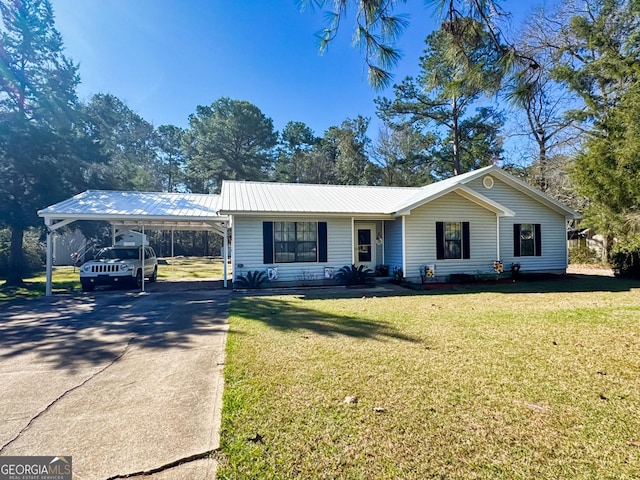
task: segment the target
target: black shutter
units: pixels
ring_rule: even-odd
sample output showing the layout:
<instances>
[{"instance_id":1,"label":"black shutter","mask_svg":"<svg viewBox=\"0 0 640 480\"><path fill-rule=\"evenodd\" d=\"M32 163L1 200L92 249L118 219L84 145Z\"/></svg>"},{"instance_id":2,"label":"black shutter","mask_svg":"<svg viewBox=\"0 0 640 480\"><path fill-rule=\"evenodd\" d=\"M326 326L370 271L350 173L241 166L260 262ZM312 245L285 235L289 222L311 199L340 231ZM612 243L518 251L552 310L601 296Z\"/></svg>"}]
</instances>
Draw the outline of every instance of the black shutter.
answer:
<instances>
[{"instance_id":1,"label":"black shutter","mask_svg":"<svg viewBox=\"0 0 640 480\"><path fill-rule=\"evenodd\" d=\"M444 259L445 255L444 248L444 222L436 222L436 249L437 259Z\"/></svg>"},{"instance_id":2,"label":"black shutter","mask_svg":"<svg viewBox=\"0 0 640 480\"><path fill-rule=\"evenodd\" d=\"M521 245L520 241L521 239L521 225L519 224L515 224L513 225L514 229L514 256L516 257L520 257L521 255Z\"/></svg>"},{"instance_id":3,"label":"black shutter","mask_svg":"<svg viewBox=\"0 0 640 480\"><path fill-rule=\"evenodd\" d=\"M263 264L273 264L273 222L263 222Z\"/></svg>"},{"instance_id":4,"label":"black shutter","mask_svg":"<svg viewBox=\"0 0 640 480\"><path fill-rule=\"evenodd\" d=\"M327 222L318 222L318 262L328 262L327 232Z\"/></svg>"},{"instance_id":5,"label":"black shutter","mask_svg":"<svg viewBox=\"0 0 640 480\"><path fill-rule=\"evenodd\" d=\"M542 252L541 251L541 224L534 224L535 237L535 256L541 256Z\"/></svg>"},{"instance_id":6,"label":"black shutter","mask_svg":"<svg viewBox=\"0 0 640 480\"><path fill-rule=\"evenodd\" d=\"M462 259L470 259L470 226L469 222L462 222Z\"/></svg>"}]
</instances>

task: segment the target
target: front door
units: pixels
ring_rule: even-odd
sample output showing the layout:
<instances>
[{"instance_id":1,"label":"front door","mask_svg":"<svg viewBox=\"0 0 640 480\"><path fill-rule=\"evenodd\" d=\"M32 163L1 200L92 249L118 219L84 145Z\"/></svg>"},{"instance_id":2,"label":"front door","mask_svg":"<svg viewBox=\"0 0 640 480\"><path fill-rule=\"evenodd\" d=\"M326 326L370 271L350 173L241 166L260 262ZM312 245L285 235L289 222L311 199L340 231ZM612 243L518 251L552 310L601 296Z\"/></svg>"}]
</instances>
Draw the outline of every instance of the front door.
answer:
<instances>
[{"instance_id":1,"label":"front door","mask_svg":"<svg viewBox=\"0 0 640 480\"><path fill-rule=\"evenodd\" d=\"M375 241L376 237L376 231L375 224L355 224L355 239L356 243L355 248L355 261L356 266L364 265L368 269L375 270L376 260L376 245Z\"/></svg>"}]
</instances>

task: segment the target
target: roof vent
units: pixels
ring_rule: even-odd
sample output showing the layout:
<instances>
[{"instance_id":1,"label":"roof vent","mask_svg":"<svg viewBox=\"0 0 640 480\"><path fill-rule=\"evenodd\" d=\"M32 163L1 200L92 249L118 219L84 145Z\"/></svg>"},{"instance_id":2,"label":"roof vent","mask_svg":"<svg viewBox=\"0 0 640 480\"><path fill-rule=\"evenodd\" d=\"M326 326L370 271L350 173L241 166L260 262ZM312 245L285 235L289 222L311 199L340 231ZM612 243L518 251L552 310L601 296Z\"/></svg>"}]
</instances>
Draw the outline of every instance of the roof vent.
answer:
<instances>
[{"instance_id":1,"label":"roof vent","mask_svg":"<svg viewBox=\"0 0 640 480\"><path fill-rule=\"evenodd\" d=\"M483 179L483 185L486 189L490 189L493 188L494 184L494 181L492 177L487 175Z\"/></svg>"}]
</instances>

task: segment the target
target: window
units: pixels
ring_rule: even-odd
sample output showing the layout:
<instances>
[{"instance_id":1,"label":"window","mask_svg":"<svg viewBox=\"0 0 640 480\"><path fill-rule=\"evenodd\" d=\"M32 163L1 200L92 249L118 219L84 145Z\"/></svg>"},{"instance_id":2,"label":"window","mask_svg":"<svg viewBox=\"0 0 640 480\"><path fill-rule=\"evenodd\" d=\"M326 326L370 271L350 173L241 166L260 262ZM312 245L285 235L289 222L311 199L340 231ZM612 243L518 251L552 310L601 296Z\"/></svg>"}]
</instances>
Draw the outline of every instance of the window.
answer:
<instances>
[{"instance_id":1,"label":"window","mask_svg":"<svg viewBox=\"0 0 640 480\"><path fill-rule=\"evenodd\" d=\"M276 263L309 262L317 262L317 222L274 222L273 226L274 234L274 258Z\"/></svg>"},{"instance_id":2,"label":"window","mask_svg":"<svg viewBox=\"0 0 640 480\"><path fill-rule=\"evenodd\" d=\"M541 224L522 223L524 224L514 224L514 256L518 257L523 256L541 256Z\"/></svg>"},{"instance_id":3,"label":"window","mask_svg":"<svg viewBox=\"0 0 640 480\"><path fill-rule=\"evenodd\" d=\"M263 222L263 264L302 262L327 262L327 222Z\"/></svg>"},{"instance_id":4,"label":"window","mask_svg":"<svg viewBox=\"0 0 640 480\"><path fill-rule=\"evenodd\" d=\"M437 259L466 259L470 258L470 237L469 222L436 222L436 241Z\"/></svg>"}]
</instances>

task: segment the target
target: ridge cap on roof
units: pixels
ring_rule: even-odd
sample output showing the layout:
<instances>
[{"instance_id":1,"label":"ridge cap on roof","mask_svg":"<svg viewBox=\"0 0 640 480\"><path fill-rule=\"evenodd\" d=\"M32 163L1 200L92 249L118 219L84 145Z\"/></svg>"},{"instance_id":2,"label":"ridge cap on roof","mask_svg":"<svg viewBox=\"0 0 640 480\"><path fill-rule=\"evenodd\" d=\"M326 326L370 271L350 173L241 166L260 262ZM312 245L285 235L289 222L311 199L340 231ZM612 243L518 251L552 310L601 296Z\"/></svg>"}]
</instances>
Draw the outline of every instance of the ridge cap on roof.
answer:
<instances>
[{"instance_id":1,"label":"ridge cap on roof","mask_svg":"<svg viewBox=\"0 0 640 480\"><path fill-rule=\"evenodd\" d=\"M223 183L232 184L243 184L266 185L271 185L276 186L280 185L298 187L324 187L353 188L379 188L403 190L418 190L425 187L394 186L374 185L360 185L338 184L324 184L308 183L286 182L253 181L231 180L224 180Z\"/></svg>"},{"instance_id":2,"label":"ridge cap on roof","mask_svg":"<svg viewBox=\"0 0 640 480\"><path fill-rule=\"evenodd\" d=\"M83 192L78 193L77 195L92 193L121 193L141 195L142 194L150 194L173 195L188 195L211 196L220 196L220 194L204 193L178 192L169 192L147 191L118 190L104 189L88 189Z\"/></svg>"}]
</instances>

